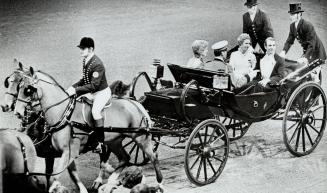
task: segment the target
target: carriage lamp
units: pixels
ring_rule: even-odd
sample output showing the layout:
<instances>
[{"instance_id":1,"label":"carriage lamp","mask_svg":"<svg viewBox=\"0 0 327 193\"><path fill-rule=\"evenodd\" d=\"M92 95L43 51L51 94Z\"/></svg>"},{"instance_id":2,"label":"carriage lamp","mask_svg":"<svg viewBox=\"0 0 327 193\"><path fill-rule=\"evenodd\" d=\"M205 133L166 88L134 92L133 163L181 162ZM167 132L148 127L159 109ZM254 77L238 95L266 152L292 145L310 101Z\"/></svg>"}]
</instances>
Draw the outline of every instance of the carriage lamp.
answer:
<instances>
[{"instance_id":1,"label":"carriage lamp","mask_svg":"<svg viewBox=\"0 0 327 193\"><path fill-rule=\"evenodd\" d=\"M153 68L153 72L150 74L155 76L153 76L154 79L153 86L156 88L158 84L159 83L160 83L159 79L163 77L164 71L164 66L161 65L161 60L159 59L154 59L153 62L152 66Z\"/></svg>"}]
</instances>

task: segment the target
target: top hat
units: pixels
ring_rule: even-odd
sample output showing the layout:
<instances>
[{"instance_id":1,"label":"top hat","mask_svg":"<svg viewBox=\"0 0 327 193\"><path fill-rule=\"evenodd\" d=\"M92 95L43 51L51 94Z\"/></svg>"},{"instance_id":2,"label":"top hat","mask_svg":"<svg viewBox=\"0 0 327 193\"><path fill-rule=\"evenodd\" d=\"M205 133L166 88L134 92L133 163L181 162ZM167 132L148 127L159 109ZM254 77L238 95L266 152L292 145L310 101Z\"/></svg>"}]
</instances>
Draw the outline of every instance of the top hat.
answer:
<instances>
[{"instance_id":1,"label":"top hat","mask_svg":"<svg viewBox=\"0 0 327 193\"><path fill-rule=\"evenodd\" d=\"M258 4L257 1L258 0L248 0L243 4L246 6L251 7Z\"/></svg>"},{"instance_id":2,"label":"top hat","mask_svg":"<svg viewBox=\"0 0 327 193\"><path fill-rule=\"evenodd\" d=\"M288 13L293 14L303 12L305 11L303 9L302 11L301 4L300 2L297 3L290 3L289 6L290 7L290 11L288 11Z\"/></svg>"},{"instance_id":3,"label":"top hat","mask_svg":"<svg viewBox=\"0 0 327 193\"><path fill-rule=\"evenodd\" d=\"M79 45L76 46L82 49L86 48L90 48L93 47L94 49L94 40L92 38L88 37L83 37L81 40Z\"/></svg>"}]
</instances>

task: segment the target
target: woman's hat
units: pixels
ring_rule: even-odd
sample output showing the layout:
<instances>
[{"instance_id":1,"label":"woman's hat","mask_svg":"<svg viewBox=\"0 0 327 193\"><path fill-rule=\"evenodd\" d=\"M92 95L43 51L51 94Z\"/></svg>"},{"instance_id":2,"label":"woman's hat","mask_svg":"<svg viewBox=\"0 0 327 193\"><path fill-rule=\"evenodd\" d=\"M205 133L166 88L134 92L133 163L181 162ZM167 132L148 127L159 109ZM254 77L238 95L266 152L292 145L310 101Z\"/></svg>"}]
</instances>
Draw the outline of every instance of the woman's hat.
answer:
<instances>
[{"instance_id":1,"label":"woman's hat","mask_svg":"<svg viewBox=\"0 0 327 193\"><path fill-rule=\"evenodd\" d=\"M302 10L301 5L301 3L299 2L297 3L291 3L289 4L290 10L289 12L288 10L288 13L292 14L301 13L299 12L304 12L304 10Z\"/></svg>"}]
</instances>

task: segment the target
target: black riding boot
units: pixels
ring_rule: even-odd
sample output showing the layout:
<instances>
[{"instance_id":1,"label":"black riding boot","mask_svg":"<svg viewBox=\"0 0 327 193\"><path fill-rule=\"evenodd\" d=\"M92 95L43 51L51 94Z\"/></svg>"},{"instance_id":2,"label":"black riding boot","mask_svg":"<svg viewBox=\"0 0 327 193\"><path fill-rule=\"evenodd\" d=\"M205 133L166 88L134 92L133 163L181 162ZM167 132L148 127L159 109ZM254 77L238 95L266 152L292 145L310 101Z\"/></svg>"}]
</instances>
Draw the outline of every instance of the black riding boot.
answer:
<instances>
[{"instance_id":1,"label":"black riding boot","mask_svg":"<svg viewBox=\"0 0 327 193\"><path fill-rule=\"evenodd\" d=\"M101 119L95 120L95 131L94 129L96 139L98 143L94 150L92 151L95 153L102 153L102 151L104 147L104 120L103 118Z\"/></svg>"}]
</instances>

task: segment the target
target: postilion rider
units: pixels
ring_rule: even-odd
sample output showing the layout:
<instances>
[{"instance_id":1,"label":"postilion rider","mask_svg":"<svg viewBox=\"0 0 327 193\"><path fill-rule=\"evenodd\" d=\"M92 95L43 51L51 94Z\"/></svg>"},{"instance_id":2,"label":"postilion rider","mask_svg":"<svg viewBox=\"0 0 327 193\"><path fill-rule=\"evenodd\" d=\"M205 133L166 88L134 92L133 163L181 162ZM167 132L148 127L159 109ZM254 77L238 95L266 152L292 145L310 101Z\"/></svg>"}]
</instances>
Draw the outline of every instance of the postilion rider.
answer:
<instances>
[{"instance_id":1,"label":"postilion rider","mask_svg":"<svg viewBox=\"0 0 327 193\"><path fill-rule=\"evenodd\" d=\"M80 42L81 43L76 47L80 47L80 52L83 59L83 77L76 83L69 87L66 91L70 96L75 94L79 96L90 93L93 100L92 113L95 123L95 128L94 132L97 143L94 144L95 147L94 152L98 153L102 153L104 138L104 119L101 114L101 112L106 104L111 98L111 91L108 85L106 78L105 72L105 68L102 62L99 57L94 54L94 40L89 37L83 37Z\"/></svg>"}]
</instances>

